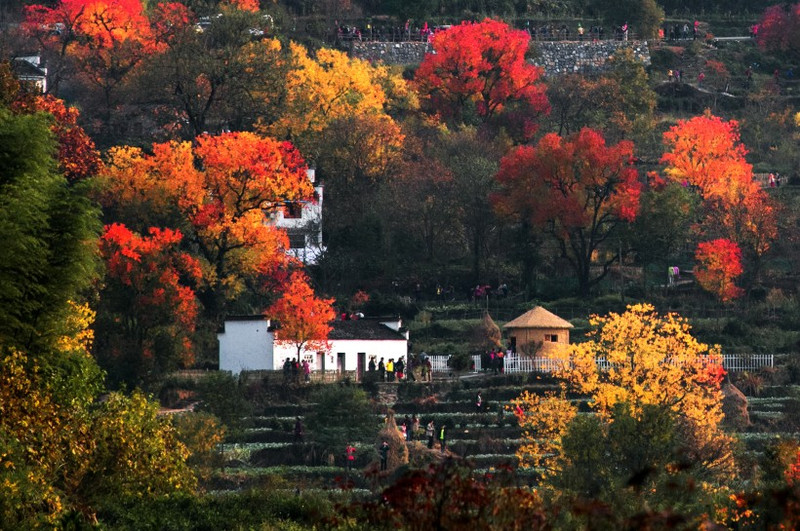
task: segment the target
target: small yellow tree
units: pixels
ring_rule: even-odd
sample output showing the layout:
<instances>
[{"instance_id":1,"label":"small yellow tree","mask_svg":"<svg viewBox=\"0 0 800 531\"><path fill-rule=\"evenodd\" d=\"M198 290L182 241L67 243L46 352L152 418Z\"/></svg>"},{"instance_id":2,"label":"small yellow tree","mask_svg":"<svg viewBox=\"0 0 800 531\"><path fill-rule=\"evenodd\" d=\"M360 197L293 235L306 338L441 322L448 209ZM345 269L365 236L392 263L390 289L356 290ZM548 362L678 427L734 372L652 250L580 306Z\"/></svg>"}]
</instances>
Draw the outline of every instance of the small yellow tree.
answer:
<instances>
[{"instance_id":1,"label":"small yellow tree","mask_svg":"<svg viewBox=\"0 0 800 531\"><path fill-rule=\"evenodd\" d=\"M540 468L543 477L556 471L554 458L560 453L562 437L577 413L577 408L565 399L563 392L560 396L550 393L543 396L530 393L527 389L517 398L512 401L513 411L523 431L523 442L518 449L516 454L522 467L526 468L531 467Z\"/></svg>"}]
</instances>

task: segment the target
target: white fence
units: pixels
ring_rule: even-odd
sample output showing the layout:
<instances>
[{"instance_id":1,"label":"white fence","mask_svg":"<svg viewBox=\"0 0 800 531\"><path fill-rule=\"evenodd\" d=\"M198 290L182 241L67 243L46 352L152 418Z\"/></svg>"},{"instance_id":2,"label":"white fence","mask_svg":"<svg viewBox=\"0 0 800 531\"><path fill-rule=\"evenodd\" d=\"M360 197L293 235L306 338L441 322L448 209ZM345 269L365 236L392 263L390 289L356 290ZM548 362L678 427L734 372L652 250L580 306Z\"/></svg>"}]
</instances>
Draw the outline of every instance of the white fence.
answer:
<instances>
[{"instance_id":1,"label":"white fence","mask_svg":"<svg viewBox=\"0 0 800 531\"><path fill-rule=\"evenodd\" d=\"M506 373L533 372L539 372L548 373L557 370L563 362L562 360L538 357L534 358L513 355L503 358L502 371ZM723 354L723 368L729 372L750 371L774 366L774 354L735 355ZM449 372L453 370L448 366L448 356L430 356L431 364L433 372ZM472 362L468 372L477 373L483 370L480 355L471 356ZM604 359L597 359L596 363L601 370L607 370L611 365Z\"/></svg>"}]
</instances>

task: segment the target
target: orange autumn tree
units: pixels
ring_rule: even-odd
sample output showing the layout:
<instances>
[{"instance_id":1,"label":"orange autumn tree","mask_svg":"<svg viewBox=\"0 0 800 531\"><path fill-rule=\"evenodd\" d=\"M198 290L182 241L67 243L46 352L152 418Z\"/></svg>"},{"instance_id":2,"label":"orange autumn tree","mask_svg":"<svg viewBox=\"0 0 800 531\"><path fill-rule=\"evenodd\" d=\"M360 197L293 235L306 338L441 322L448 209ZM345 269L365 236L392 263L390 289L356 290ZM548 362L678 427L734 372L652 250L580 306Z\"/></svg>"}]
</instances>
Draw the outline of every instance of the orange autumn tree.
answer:
<instances>
[{"instance_id":1,"label":"orange autumn tree","mask_svg":"<svg viewBox=\"0 0 800 531\"><path fill-rule=\"evenodd\" d=\"M200 263L179 248L183 235L178 230L150 228L146 236L138 235L119 223L106 226L100 242L100 250L107 267L107 272L101 298L101 315L105 322L99 323L97 343L100 361L114 378L133 383L176 368L190 366L193 360L193 336L199 306L193 288L202 278Z\"/></svg>"},{"instance_id":2,"label":"orange autumn tree","mask_svg":"<svg viewBox=\"0 0 800 531\"><path fill-rule=\"evenodd\" d=\"M520 146L504 157L496 177L501 189L493 198L495 208L501 215L545 229L555 241L575 272L580 294L584 295L607 274L612 263L620 258L614 251L599 263L601 270L599 275L592 273L596 265L596 256L618 226L635 218L638 207L640 188L637 171L633 166L633 144L627 140L614 145L607 145L601 133L585 127L576 135L566 139L551 133L543 137L536 146Z\"/></svg>"},{"instance_id":3,"label":"orange autumn tree","mask_svg":"<svg viewBox=\"0 0 800 531\"><path fill-rule=\"evenodd\" d=\"M757 274L762 256L770 249L772 241L777 237L776 205L753 178L752 167L745 159L747 152L740 140L738 122L726 121L707 112L703 115L685 121L681 121L664 133L664 139L667 149L660 160L665 166L664 173L673 181L693 186L703 201L705 216L697 227L699 233L709 239L724 238L735 242L747 257L753 277Z\"/></svg>"},{"instance_id":4,"label":"orange autumn tree","mask_svg":"<svg viewBox=\"0 0 800 531\"><path fill-rule=\"evenodd\" d=\"M699 243L695 255L697 265L694 271L694 275L701 287L713 294L723 302L727 302L742 295L744 290L735 285L735 279L742 274L743 270L741 262L741 252L736 243L726 239L717 239L712 241Z\"/></svg>"},{"instance_id":5,"label":"orange autumn tree","mask_svg":"<svg viewBox=\"0 0 800 531\"><path fill-rule=\"evenodd\" d=\"M291 345L297 349L297 359L299 363L301 351L322 352L327 352L331 349L327 339L331 329L330 322L334 320L336 315L332 305L335 300L318 298L309 284L306 276L300 272L293 272L280 298L266 310L265 315L278 321L278 330L276 336L276 344Z\"/></svg>"},{"instance_id":6,"label":"orange autumn tree","mask_svg":"<svg viewBox=\"0 0 800 531\"><path fill-rule=\"evenodd\" d=\"M115 102L116 91L125 83L136 66L156 50L153 34L141 0L61 0L52 7L37 5L28 6L23 26L28 33L36 38L50 56L58 58L58 64L65 64L60 70L61 75L74 72L83 83L99 90L106 122Z\"/></svg>"},{"instance_id":7,"label":"orange autumn tree","mask_svg":"<svg viewBox=\"0 0 800 531\"><path fill-rule=\"evenodd\" d=\"M534 116L547 111L548 105L544 90L544 85L540 82L541 70L526 60L530 37L525 31L516 30L497 20L486 19L479 23L466 22L433 35L431 42L433 52L426 55L416 72L414 82L421 96L430 111L460 123L472 121L471 116L484 123L512 108L521 108L525 110L524 114Z\"/></svg>"},{"instance_id":8,"label":"orange autumn tree","mask_svg":"<svg viewBox=\"0 0 800 531\"><path fill-rule=\"evenodd\" d=\"M153 154L149 155L136 148L122 147L111 151L101 202L123 220L129 220L139 227L155 224L181 227L185 235L186 247L200 260L205 283L200 292L207 316L216 321L244 294L263 288L265 281L278 273L287 261L288 240L285 233L269 223L269 215L287 202L312 199L313 190L306 174L306 165L293 145L250 133L242 132L200 136L193 142L173 142L153 145Z\"/></svg>"}]
</instances>

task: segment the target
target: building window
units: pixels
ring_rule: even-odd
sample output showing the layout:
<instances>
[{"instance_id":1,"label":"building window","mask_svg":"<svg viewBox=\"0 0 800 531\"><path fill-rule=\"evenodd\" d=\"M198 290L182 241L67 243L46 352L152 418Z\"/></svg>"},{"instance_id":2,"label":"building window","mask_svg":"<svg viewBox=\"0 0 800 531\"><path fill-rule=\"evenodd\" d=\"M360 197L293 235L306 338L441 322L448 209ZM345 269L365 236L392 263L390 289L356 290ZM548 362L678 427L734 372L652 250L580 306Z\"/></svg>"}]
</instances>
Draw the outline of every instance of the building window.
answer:
<instances>
[{"instance_id":1,"label":"building window","mask_svg":"<svg viewBox=\"0 0 800 531\"><path fill-rule=\"evenodd\" d=\"M557 343L558 341L558 335L556 334L545 334L544 337L544 341Z\"/></svg>"},{"instance_id":2,"label":"building window","mask_svg":"<svg viewBox=\"0 0 800 531\"><path fill-rule=\"evenodd\" d=\"M301 234L293 234L291 233L288 235L289 239L289 245L291 249L304 249L306 242L305 238L305 234L299 233Z\"/></svg>"},{"instance_id":3,"label":"building window","mask_svg":"<svg viewBox=\"0 0 800 531\"><path fill-rule=\"evenodd\" d=\"M302 203L296 202L285 202L283 210L285 220L286 219L298 219L302 217L302 210L303 206Z\"/></svg>"}]
</instances>

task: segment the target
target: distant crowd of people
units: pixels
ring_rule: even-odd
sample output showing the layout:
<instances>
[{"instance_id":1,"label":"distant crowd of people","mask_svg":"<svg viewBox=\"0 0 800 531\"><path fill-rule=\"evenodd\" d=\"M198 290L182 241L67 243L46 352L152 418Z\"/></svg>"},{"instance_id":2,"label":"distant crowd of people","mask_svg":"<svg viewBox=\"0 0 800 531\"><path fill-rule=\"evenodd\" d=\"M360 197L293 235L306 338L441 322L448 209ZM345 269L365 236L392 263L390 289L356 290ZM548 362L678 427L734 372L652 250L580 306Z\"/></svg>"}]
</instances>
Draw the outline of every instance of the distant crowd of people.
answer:
<instances>
[{"instance_id":1,"label":"distant crowd of people","mask_svg":"<svg viewBox=\"0 0 800 531\"><path fill-rule=\"evenodd\" d=\"M410 356L407 368L402 356L395 361L394 358L390 358L386 362L382 356L376 364L376 357L371 357L368 364L368 374L377 374L377 379L382 382L390 382L417 381L414 372L419 366L420 381L429 383L432 379L432 367L430 359L426 356Z\"/></svg>"}]
</instances>

